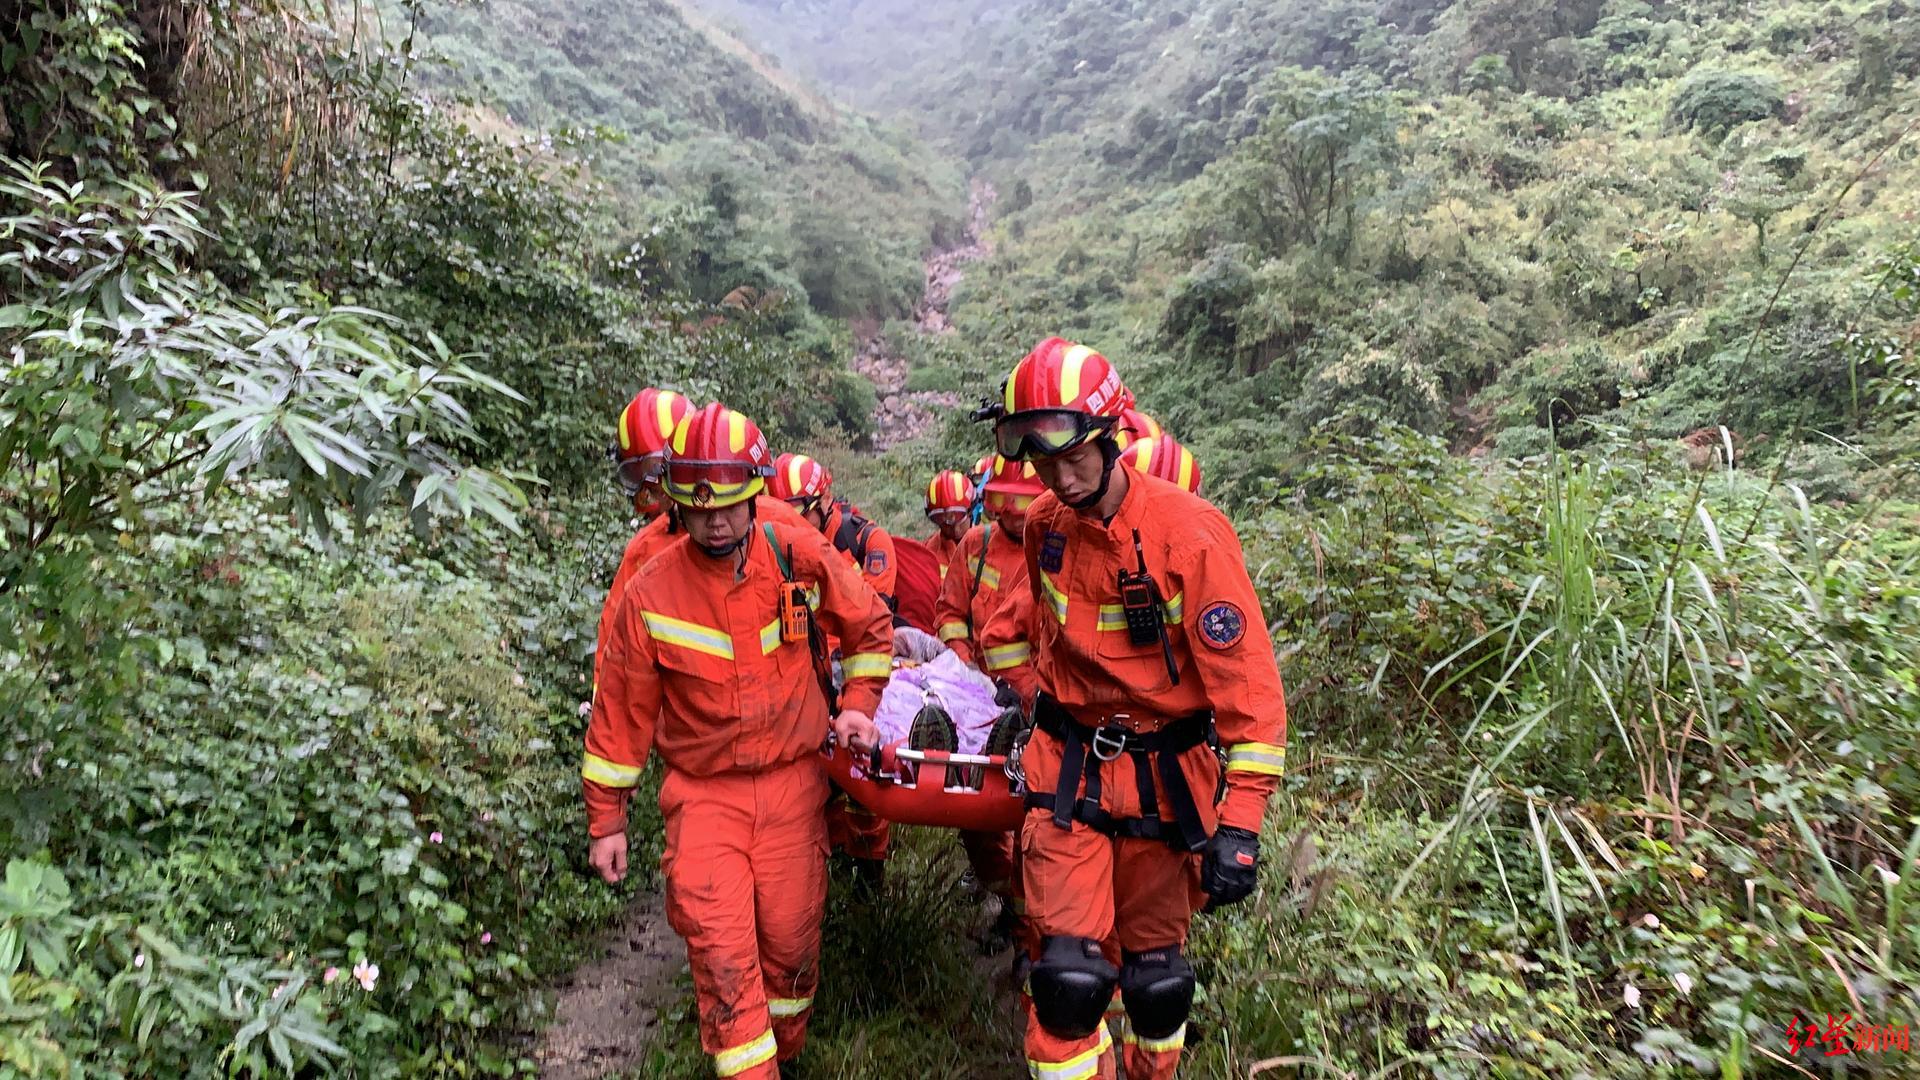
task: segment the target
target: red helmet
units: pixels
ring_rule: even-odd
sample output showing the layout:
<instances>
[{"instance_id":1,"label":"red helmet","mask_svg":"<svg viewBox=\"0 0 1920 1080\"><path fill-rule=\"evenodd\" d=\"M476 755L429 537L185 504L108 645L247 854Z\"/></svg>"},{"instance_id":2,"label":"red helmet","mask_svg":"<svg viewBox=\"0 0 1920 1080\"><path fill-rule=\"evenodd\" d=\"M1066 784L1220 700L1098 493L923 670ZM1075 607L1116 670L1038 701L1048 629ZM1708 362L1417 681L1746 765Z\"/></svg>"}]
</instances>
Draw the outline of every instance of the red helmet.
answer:
<instances>
[{"instance_id":1,"label":"red helmet","mask_svg":"<svg viewBox=\"0 0 1920 1080\"><path fill-rule=\"evenodd\" d=\"M665 453L677 425L693 410L690 401L678 392L648 387L639 392L621 412L617 427L618 443L611 451L617 481L629 496L637 496L648 482L656 480L663 474Z\"/></svg>"},{"instance_id":2,"label":"red helmet","mask_svg":"<svg viewBox=\"0 0 1920 1080\"><path fill-rule=\"evenodd\" d=\"M826 497L831 489L832 478L826 467L814 459L805 455L785 453L776 460L770 487L771 495L784 501L801 501L810 502Z\"/></svg>"},{"instance_id":3,"label":"red helmet","mask_svg":"<svg viewBox=\"0 0 1920 1080\"><path fill-rule=\"evenodd\" d=\"M1122 463L1138 471L1181 486L1191 493L1198 494L1202 483L1201 467L1195 455L1178 443L1172 436L1162 435L1155 438L1136 441L1122 452L1120 459Z\"/></svg>"},{"instance_id":4,"label":"red helmet","mask_svg":"<svg viewBox=\"0 0 1920 1080\"><path fill-rule=\"evenodd\" d=\"M649 387L640 391L622 411L619 418L617 455L622 461L665 451L679 423L694 409L685 396L674 391Z\"/></svg>"},{"instance_id":5,"label":"red helmet","mask_svg":"<svg viewBox=\"0 0 1920 1080\"><path fill-rule=\"evenodd\" d=\"M969 475L975 479L976 484L981 483L986 476L992 472L999 455L990 452L977 461Z\"/></svg>"},{"instance_id":6,"label":"red helmet","mask_svg":"<svg viewBox=\"0 0 1920 1080\"><path fill-rule=\"evenodd\" d=\"M699 509L715 509L743 502L765 490L767 477L773 473L773 462L765 437L753 420L716 402L689 415L678 425L671 440L664 487L670 499L682 505Z\"/></svg>"},{"instance_id":7,"label":"red helmet","mask_svg":"<svg viewBox=\"0 0 1920 1080\"><path fill-rule=\"evenodd\" d=\"M1153 417L1130 407L1122 410L1115 432L1115 441L1123 449L1138 441L1160 438L1165 434L1164 429Z\"/></svg>"},{"instance_id":8,"label":"red helmet","mask_svg":"<svg viewBox=\"0 0 1920 1080\"><path fill-rule=\"evenodd\" d=\"M1017 364L1005 383L1003 413L995 425L996 450L1011 460L1065 453L1092 436L1111 432L1128 399L1120 376L1105 357L1086 346L1077 345L1056 337L1045 340Z\"/></svg>"},{"instance_id":9,"label":"red helmet","mask_svg":"<svg viewBox=\"0 0 1920 1080\"><path fill-rule=\"evenodd\" d=\"M936 474L927 488L925 511L930 518L939 513L966 513L970 510L973 494L973 486L966 476L955 470L945 470Z\"/></svg>"},{"instance_id":10,"label":"red helmet","mask_svg":"<svg viewBox=\"0 0 1920 1080\"><path fill-rule=\"evenodd\" d=\"M983 491L1016 495L1037 496L1046 490L1032 463L1008 460L996 454L992 459L992 468L982 486Z\"/></svg>"}]
</instances>

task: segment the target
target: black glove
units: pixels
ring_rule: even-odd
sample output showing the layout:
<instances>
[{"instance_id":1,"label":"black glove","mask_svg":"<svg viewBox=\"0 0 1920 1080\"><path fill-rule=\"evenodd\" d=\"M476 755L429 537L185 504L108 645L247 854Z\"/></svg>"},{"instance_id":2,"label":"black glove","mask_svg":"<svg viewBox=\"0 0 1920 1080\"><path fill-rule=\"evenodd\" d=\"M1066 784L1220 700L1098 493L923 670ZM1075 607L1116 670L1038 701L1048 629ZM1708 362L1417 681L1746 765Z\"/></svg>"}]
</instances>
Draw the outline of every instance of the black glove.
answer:
<instances>
[{"instance_id":1,"label":"black glove","mask_svg":"<svg viewBox=\"0 0 1920 1080\"><path fill-rule=\"evenodd\" d=\"M1257 835L1245 829L1222 825L1213 834L1206 849L1201 870L1201 886L1210 898L1204 910L1211 911L1243 900L1253 892L1258 877L1259 840Z\"/></svg>"},{"instance_id":2,"label":"black glove","mask_svg":"<svg viewBox=\"0 0 1920 1080\"><path fill-rule=\"evenodd\" d=\"M1021 706L1021 699L1019 693L1005 679L997 679L995 683L995 704L1004 709Z\"/></svg>"}]
</instances>

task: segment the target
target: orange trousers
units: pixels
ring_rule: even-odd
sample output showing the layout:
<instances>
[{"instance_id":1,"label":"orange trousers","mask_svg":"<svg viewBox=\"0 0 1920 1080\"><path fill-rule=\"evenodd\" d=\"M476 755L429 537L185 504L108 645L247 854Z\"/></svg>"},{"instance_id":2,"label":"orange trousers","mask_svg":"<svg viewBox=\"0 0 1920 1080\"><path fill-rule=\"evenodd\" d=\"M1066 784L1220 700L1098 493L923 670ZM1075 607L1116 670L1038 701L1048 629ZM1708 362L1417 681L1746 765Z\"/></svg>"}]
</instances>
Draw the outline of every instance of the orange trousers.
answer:
<instances>
[{"instance_id":1,"label":"orange trousers","mask_svg":"<svg viewBox=\"0 0 1920 1080\"><path fill-rule=\"evenodd\" d=\"M842 851L853 858L883 860L888 856L890 844L890 822L872 813L856 799L836 785L832 785L830 798L826 806L826 823L831 849Z\"/></svg>"},{"instance_id":2,"label":"orange trousers","mask_svg":"<svg viewBox=\"0 0 1920 1080\"><path fill-rule=\"evenodd\" d=\"M762 772L699 777L668 770L658 796L667 831L663 865L669 923L685 940L695 988L702 1048L713 1057L718 1077L776 1080L778 1064L802 1050L816 986L826 891L827 834L818 810L829 786L820 761L811 757Z\"/></svg>"},{"instance_id":3,"label":"orange trousers","mask_svg":"<svg viewBox=\"0 0 1920 1080\"><path fill-rule=\"evenodd\" d=\"M1069 829L1059 828L1049 810L1030 809L1020 832L1021 875L1028 917L1039 935L1082 937L1101 942L1108 961L1119 967L1123 951L1140 952L1185 943L1192 915L1207 899L1200 885L1200 855L1178 850L1158 840L1110 837L1076 820ZM1059 1037L1040 1025L1029 1002L1025 1041L1031 1075L1042 1080L1114 1080L1117 1056L1124 1059L1126 1080L1173 1080L1184 1045L1184 1026L1168 1039L1136 1037L1119 1007L1118 994L1107 1015L1120 1020L1119 1054L1106 1024L1082 1040ZM1212 797L1219 779L1219 762L1212 749L1202 744L1182 754L1179 762L1209 832L1214 827ZM1102 764L1101 806L1117 817L1134 817L1140 814L1138 788L1130 757ZM1049 733L1036 729L1022 758L1032 791L1055 791L1061 763L1061 743ZM1171 805L1157 776L1153 781L1159 806Z\"/></svg>"},{"instance_id":4,"label":"orange trousers","mask_svg":"<svg viewBox=\"0 0 1920 1080\"><path fill-rule=\"evenodd\" d=\"M959 835L962 846L976 879L983 890L1007 898L1018 895L1017 868L1015 862L1014 833L961 831Z\"/></svg>"}]
</instances>

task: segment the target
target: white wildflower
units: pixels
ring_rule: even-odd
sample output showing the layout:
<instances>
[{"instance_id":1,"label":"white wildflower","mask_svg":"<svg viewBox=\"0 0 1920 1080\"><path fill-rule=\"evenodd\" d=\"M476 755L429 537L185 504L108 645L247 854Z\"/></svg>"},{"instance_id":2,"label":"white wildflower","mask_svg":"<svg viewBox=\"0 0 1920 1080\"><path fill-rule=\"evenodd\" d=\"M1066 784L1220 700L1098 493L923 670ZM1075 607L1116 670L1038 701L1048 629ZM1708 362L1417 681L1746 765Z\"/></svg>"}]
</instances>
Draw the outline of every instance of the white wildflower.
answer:
<instances>
[{"instance_id":1,"label":"white wildflower","mask_svg":"<svg viewBox=\"0 0 1920 1080\"><path fill-rule=\"evenodd\" d=\"M1674 986L1683 997L1690 996L1693 985L1693 978L1685 971L1675 973L1672 979Z\"/></svg>"},{"instance_id":2,"label":"white wildflower","mask_svg":"<svg viewBox=\"0 0 1920 1080\"><path fill-rule=\"evenodd\" d=\"M363 957L352 970L352 975L360 984L363 990L369 992L374 991L380 972L379 966L370 963Z\"/></svg>"},{"instance_id":3,"label":"white wildflower","mask_svg":"<svg viewBox=\"0 0 1920 1080\"><path fill-rule=\"evenodd\" d=\"M1641 1000L1641 992L1634 984L1629 983L1624 986L1623 993L1623 1000L1628 1007L1634 1009L1640 1008Z\"/></svg>"}]
</instances>

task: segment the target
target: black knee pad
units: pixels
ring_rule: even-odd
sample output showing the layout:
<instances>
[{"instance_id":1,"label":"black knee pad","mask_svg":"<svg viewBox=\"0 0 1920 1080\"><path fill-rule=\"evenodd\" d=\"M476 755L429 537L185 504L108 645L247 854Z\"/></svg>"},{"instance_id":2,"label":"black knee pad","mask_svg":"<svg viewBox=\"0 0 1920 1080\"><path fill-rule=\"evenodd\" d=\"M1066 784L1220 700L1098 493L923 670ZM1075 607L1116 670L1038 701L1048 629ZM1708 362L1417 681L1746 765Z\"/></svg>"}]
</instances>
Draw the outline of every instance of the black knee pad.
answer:
<instances>
[{"instance_id":1,"label":"black knee pad","mask_svg":"<svg viewBox=\"0 0 1920 1080\"><path fill-rule=\"evenodd\" d=\"M1058 936L1043 937L1040 957L1032 966L1028 980L1037 1019L1048 1032L1064 1038L1084 1038L1098 1029L1120 977L1117 969L1105 960L1098 942L1089 938Z\"/></svg>"},{"instance_id":2,"label":"black knee pad","mask_svg":"<svg viewBox=\"0 0 1920 1080\"><path fill-rule=\"evenodd\" d=\"M1194 973L1178 945L1161 949L1124 953L1118 985L1133 1032L1150 1039L1164 1039L1173 1035L1187 1020L1195 990Z\"/></svg>"}]
</instances>

